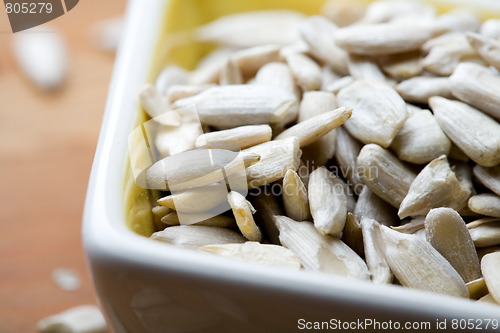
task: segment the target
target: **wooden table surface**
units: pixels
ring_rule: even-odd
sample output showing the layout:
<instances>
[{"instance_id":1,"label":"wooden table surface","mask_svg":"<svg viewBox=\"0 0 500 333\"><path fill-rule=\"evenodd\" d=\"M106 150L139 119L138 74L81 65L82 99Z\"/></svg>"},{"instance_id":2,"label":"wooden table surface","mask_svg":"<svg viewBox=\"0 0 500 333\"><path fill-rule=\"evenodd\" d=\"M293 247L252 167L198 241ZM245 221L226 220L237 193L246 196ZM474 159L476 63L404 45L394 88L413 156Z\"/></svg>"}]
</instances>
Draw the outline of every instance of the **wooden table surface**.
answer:
<instances>
[{"instance_id":1,"label":"wooden table surface","mask_svg":"<svg viewBox=\"0 0 500 333\"><path fill-rule=\"evenodd\" d=\"M81 240L81 222L84 199L108 90L115 55L96 48L89 35L92 24L97 21L124 13L126 0L82 0L73 10L47 24L62 30L67 42L70 55L70 71L67 82L61 91L54 93L41 92L22 76L13 58L10 45L12 34L3 5L0 9L0 234L0 333L36 332L36 323L42 318L80 304L97 304L86 266ZM82 286L76 291L63 291L51 278L52 271L57 268L73 268L81 275Z\"/></svg>"}]
</instances>

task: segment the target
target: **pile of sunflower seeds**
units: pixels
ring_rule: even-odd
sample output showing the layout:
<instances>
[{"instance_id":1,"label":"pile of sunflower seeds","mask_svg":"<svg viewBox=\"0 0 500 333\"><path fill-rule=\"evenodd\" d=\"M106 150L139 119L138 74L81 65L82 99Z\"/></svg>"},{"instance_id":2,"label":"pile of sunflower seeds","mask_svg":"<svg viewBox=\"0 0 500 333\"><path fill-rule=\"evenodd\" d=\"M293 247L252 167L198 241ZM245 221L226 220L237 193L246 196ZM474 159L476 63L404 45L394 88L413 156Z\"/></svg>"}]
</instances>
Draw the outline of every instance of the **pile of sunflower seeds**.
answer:
<instances>
[{"instance_id":1,"label":"pile of sunflower seeds","mask_svg":"<svg viewBox=\"0 0 500 333\"><path fill-rule=\"evenodd\" d=\"M199 28L193 33L199 42L217 43L221 46L203 58L191 72L173 65L166 67L139 95L144 110L157 124L153 145L159 160L146 171L146 184L158 196L152 207L157 229L150 238L226 257L293 269L303 269L367 280L377 284L391 284L500 304L500 41L500 20L481 21L470 11L457 10L440 15L428 4L409 1L381 1L365 6L333 1L324 5L322 17L281 10L228 15ZM241 169L229 158L219 160L222 173L196 159L201 152L222 156L228 144L239 157ZM227 187L224 179L243 170L247 182ZM211 209L226 205L227 213L208 214ZM197 115L182 111L195 104ZM183 223L183 216L189 216L191 223Z\"/></svg>"}]
</instances>

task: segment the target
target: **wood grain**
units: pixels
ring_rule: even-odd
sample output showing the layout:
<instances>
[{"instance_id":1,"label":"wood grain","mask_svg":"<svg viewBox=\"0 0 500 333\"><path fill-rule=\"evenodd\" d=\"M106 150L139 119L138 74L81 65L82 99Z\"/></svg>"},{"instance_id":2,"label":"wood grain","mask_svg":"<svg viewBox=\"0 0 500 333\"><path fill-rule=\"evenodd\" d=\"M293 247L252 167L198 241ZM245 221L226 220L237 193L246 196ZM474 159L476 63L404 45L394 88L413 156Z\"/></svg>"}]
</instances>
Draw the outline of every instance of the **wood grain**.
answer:
<instances>
[{"instance_id":1,"label":"wood grain","mask_svg":"<svg viewBox=\"0 0 500 333\"><path fill-rule=\"evenodd\" d=\"M62 311L70 307L83 304L97 304L86 266L81 241L81 220L85 193L111 76L114 56L96 48L90 39L90 27L96 21L123 13L126 0L83 0L67 14L49 23L62 31L67 41L70 54L70 74L63 90L53 93L41 92L22 76L12 56L10 46L12 34L4 10L0 9L0 153L0 276L0 332L36 332L36 323L42 318ZM51 276L53 269L61 267L72 268L78 271L82 279L82 285L77 291L64 291L55 284Z\"/></svg>"}]
</instances>

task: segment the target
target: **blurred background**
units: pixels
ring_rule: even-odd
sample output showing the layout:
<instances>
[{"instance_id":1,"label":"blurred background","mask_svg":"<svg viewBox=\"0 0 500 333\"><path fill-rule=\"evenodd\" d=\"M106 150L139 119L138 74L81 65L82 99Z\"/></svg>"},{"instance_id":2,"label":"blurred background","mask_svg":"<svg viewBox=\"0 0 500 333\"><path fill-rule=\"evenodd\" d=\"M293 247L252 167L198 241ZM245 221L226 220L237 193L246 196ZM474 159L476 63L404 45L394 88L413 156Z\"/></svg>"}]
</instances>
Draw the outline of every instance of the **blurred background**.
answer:
<instances>
[{"instance_id":1,"label":"blurred background","mask_svg":"<svg viewBox=\"0 0 500 333\"><path fill-rule=\"evenodd\" d=\"M95 39L99 32L99 22L119 16L125 11L126 0L81 0L77 6L66 14L44 25L57 29L63 37L68 53L68 72L64 83L57 91L45 91L39 88L21 72L12 48L13 36L3 4L0 11L0 242L0 333L36 332L36 324L40 319L78 305L97 303L87 270L82 246L80 230L85 193L99 132L114 61L114 51L105 50ZM66 269L60 277L53 276L61 269Z\"/></svg>"}]
</instances>

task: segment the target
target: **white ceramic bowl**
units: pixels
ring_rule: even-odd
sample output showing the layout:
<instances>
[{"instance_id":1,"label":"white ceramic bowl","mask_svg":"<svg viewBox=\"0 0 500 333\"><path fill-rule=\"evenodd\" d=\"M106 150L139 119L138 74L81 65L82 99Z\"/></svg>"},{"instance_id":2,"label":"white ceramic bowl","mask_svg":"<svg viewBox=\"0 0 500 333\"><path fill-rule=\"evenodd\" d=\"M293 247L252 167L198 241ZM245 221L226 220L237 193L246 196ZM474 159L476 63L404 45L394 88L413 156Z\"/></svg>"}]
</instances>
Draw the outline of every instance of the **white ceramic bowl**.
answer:
<instances>
[{"instance_id":1,"label":"white ceramic bowl","mask_svg":"<svg viewBox=\"0 0 500 333\"><path fill-rule=\"evenodd\" d=\"M398 321L403 329L406 322L413 324L429 322L431 328L427 332L435 332L437 322L447 321L446 331L458 332L453 327L453 320L472 320L500 319L499 307L446 296L426 293L395 286L377 286L367 282L351 280L342 277L299 271L289 271L239 262L160 243L138 235L127 228L123 195L125 166L128 162L127 139L137 120L138 92L150 74L150 64L154 56L167 2L154 0L142 1L136 0L129 3L124 43L119 50L88 190L83 220L83 238L89 266L101 305L110 327L115 332L288 332L307 327L316 321L325 321L334 326L346 321L353 325L374 323L352 331L388 331L387 326ZM493 331L491 326L483 332ZM463 326L467 321L456 322Z\"/></svg>"}]
</instances>

